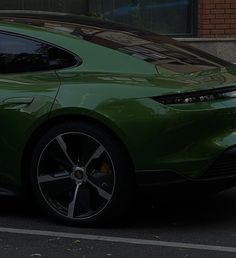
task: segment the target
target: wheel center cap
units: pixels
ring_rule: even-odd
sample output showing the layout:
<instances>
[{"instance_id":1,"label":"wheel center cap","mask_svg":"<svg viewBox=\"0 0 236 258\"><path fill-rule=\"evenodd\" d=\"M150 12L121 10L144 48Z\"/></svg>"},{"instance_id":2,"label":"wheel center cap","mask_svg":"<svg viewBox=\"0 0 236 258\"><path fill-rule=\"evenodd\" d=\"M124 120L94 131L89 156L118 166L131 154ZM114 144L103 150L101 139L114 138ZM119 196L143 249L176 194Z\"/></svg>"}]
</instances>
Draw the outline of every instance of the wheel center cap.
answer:
<instances>
[{"instance_id":1,"label":"wheel center cap","mask_svg":"<svg viewBox=\"0 0 236 258\"><path fill-rule=\"evenodd\" d=\"M77 183L81 183L86 181L86 176L85 169L84 169L80 167L75 167L73 170L72 175L71 173L71 178L77 182Z\"/></svg>"},{"instance_id":2,"label":"wheel center cap","mask_svg":"<svg viewBox=\"0 0 236 258\"><path fill-rule=\"evenodd\" d=\"M80 180L82 180L84 178L84 174L83 171L80 171L78 170L74 172L75 179L76 178Z\"/></svg>"}]
</instances>

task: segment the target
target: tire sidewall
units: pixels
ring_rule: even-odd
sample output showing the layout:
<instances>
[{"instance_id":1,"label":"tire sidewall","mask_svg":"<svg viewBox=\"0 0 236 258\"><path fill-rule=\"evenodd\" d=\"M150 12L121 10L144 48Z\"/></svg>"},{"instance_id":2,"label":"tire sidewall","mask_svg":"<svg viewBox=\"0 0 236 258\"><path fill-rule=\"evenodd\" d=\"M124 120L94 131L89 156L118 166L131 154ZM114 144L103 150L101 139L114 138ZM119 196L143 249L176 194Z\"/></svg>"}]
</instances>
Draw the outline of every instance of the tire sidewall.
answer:
<instances>
[{"instance_id":1,"label":"tire sidewall","mask_svg":"<svg viewBox=\"0 0 236 258\"><path fill-rule=\"evenodd\" d=\"M41 138L35 146L30 167L30 178L34 194L40 204L46 211L48 213L62 222L68 224L76 224L80 226L95 226L99 224L109 223L121 216L128 208L129 204L128 200L131 199L133 192L133 185L131 173L131 167L126 156L124 154L124 150L111 134L99 126L83 122L72 122L60 124L47 131ZM70 132L78 132L83 133L95 139L103 145L111 158L114 168L114 185L112 197L103 209L94 215L88 218L69 218L61 214L52 208L42 193L39 186L37 176L38 178L38 163L42 152L49 142L58 135Z\"/></svg>"}]
</instances>

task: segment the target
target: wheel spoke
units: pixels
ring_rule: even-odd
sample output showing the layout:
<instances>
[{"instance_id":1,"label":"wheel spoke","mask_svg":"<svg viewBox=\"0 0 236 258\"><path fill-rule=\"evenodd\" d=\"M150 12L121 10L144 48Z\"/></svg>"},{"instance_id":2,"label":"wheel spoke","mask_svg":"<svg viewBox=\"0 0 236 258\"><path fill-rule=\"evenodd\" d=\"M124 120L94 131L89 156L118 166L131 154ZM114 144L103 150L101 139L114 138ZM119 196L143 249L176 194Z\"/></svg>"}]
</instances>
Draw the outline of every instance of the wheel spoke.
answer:
<instances>
[{"instance_id":1,"label":"wheel spoke","mask_svg":"<svg viewBox=\"0 0 236 258\"><path fill-rule=\"evenodd\" d=\"M99 195L104 198L104 199L109 200L111 199L112 195L107 192L100 187L94 183L89 179L87 179L87 182L92 186L97 189Z\"/></svg>"},{"instance_id":2,"label":"wheel spoke","mask_svg":"<svg viewBox=\"0 0 236 258\"><path fill-rule=\"evenodd\" d=\"M74 216L75 207L77 198L80 185L81 184L77 184L76 187L73 198L69 205L68 210L68 216L69 218L73 218Z\"/></svg>"},{"instance_id":3,"label":"wheel spoke","mask_svg":"<svg viewBox=\"0 0 236 258\"><path fill-rule=\"evenodd\" d=\"M74 131L68 132L69 131L55 135L54 139L47 143L40 157L38 167L37 178L40 191L51 207L54 210L59 214L72 220L87 218L94 215L103 210L112 198L114 187L114 169L109 169L112 162L111 158L102 143L87 134Z\"/></svg>"},{"instance_id":4,"label":"wheel spoke","mask_svg":"<svg viewBox=\"0 0 236 258\"><path fill-rule=\"evenodd\" d=\"M101 145L100 145L90 158L85 166L85 169L87 169L87 168L92 161L93 160L98 158L102 155L105 150L105 148Z\"/></svg>"},{"instance_id":5,"label":"wheel spoke","mask_svg":"<svg viewBox=\"0 0 236 258\"><path fill-rule=\"evenodd\" d=\"M53 173L50 173L46 175L42 175L38 176L38 181L40 184L43 183L53 182L61 180L69 179L70 177L70 176L69 172L65 171L61 172Z\"/></svg>"},{"instance_id":6,"label":"wheel spoke","mask_svg":"<svg viewBox=\"0 0 236 258\"><path fill-rule=\"evenodd\" d=\"M79 165L81 161L80 159L80 155L78 153L77 160L77 165Z\"/></svg>"},{"instance_id":7,"label":"wheel spoke","mask_svg":"<svg viewBox=\"0 0 236 258\"><path fill-rule=\"evenodd\" d=\"M70 157L67 151L67 146L61 135L60 135L56 137L56 139L58 143L64 154L73 167L75 167L75 164Z\"/></svg>"}]
</instances>

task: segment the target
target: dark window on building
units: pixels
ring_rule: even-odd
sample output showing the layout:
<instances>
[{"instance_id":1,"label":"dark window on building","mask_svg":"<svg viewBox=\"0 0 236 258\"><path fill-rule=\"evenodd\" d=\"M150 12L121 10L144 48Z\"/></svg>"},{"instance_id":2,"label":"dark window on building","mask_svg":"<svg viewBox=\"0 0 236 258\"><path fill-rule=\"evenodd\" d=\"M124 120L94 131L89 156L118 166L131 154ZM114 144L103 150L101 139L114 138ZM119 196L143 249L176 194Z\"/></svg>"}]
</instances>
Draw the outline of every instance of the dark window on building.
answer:
<instances>
[{"instance_id":1,"label":"dark window on building","mask_svg":"<svg viewBox=\"0 0 236 258\"><path fill-rule=\"evenodd\" d=\"M0 10L31 10L40 11L59 12L68 13L85 14L87 11L88 1L91 1L89 0L10 0L12 1L6 0L1 0L0 3Z\"/></svg>"},{"instance_id":2,"label":"dark window on building","mask_svg":"<svg viewBox=\"0 0 236 258\"><path fill-rule=\"evenodd\" d=\"M123 23L131 25L154 32L162 34L177 35L194 35L195 27L195 8L196 0L90 0L90 13L93 15L100 16L106 19Z\"/></svg>"},{"instance_id":3,"label":"dark window on building","mask_svg":"<svg viewBox=\"0 0 236 258\"><path fill-rule=\"evenodd\" d=\"M95 16L110 20L127 24L158 33L176 36L181 35L193 36L195 34L196 24L195 20L197 0L78 0L39 0L35 1L29 0L17 0L13 1L5 0L0 0L0 10L26 10L43 11L67 13L80 14Z\"/></svg>"},{"instance_id":4,"label":"dark window on building","mask_svg":"<svg viewBox=\"0 0 236 258\"><path fill-rule=\"evenodd\" d=\"M0 73L4 74L7 73L21 73L30 72L51 70L55 69L59 69L72 66L76 64L77 62L74 56L60 49L55 48L43 43L33 40L21 37L0 33Z\"/></svg>"},{"instance_id":5,"label":"dark window on building","mask_svg":"<svg viewBox=\"0 0 236 258\"><path fill-rule=\"evenodd\" d=\"M79 0L39 0L35 1L31 0L17 0L13 1L5 0L0 0L0 10L28 10L43 11L67 13L80 14L94 16L138 27L141 29L145 29L162 34L177 36L194 36L196 29L196 21L195 23L197 0Z\"/></svg>"}]
</instances>

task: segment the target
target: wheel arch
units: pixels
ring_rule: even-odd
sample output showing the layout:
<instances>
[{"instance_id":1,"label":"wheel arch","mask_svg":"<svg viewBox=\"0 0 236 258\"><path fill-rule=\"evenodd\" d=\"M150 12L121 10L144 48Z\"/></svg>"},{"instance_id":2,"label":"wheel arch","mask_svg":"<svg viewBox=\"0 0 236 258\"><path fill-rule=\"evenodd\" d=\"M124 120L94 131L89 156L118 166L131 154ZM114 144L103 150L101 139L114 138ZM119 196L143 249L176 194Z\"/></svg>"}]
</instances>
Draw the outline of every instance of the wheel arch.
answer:
<instances>
[{"instance_id":1,"label":"wheel arch","mask_svg":"<svg viewBox=\"0 0 236 258\"><path fill-rule=\"evenodd\" d=\"M99 127L106 131L114 137L119 144L123 149L133 171L135 171L133 158L128 150L124 141L117 132L114 132L114 130L102 121L88 115L80 114L63 114L61 115L51 116L51 117L36 127L24 146L22 158L21 163L21 175L23 187L29 190L30 186L29 172L30 170L30 164L29 160L31 160L33 153L34 146L43 134L49 129L55 126L63 123L70 122L81 121L90 123Z\"/></svg>"}]
</instances>

